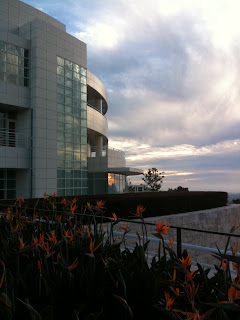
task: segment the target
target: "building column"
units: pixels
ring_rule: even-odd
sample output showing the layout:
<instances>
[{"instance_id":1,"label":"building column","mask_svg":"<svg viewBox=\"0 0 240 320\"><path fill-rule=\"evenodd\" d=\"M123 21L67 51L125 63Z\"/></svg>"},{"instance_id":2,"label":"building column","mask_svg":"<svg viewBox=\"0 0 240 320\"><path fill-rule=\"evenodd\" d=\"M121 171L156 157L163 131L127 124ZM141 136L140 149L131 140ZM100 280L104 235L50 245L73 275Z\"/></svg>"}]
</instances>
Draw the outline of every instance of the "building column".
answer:
<instances>
[{"instance_id":1,"label":"building column","mask_svg":"<svg viewBox=\"0 0 240 320\"><path fill-rule=\"evenodd\" d=\"M102 157L103 143L103 136L99 136L101 135L97 136L95 142L96 140L96 157Z\"/></svg>"},{"instance_id":2,"label":"building column","mask_svg":"<svg viewBox=\"0 0 240 320\"><path fill-rule=\"evenodd\" d=\"M97 99L96 104L97 102L97 108L102 115L102 99Z\"/></svg>"}]
</instances>

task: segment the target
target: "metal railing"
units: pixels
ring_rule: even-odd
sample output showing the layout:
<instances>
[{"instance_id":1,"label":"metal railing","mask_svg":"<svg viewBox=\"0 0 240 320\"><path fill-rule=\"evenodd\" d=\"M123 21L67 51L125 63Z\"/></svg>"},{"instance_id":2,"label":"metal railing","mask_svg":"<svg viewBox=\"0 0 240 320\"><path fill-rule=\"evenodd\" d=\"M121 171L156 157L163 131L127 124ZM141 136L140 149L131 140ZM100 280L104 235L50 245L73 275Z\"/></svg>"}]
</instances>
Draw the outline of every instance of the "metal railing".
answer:
<instances>
[{"instance_id":1,"label":"metal railing","mask_svg":"<svg viewBox=\"0 0 240 320\"><path fill-rule=\"evenodd\" d=\"M96 107L89 103L87 103L87 105L97 111L103 116L107 119L105 115Z\"/></svg>"},{"instance_id":2,"label":"metal railing","mask_svg":"<svg viewBox=\"0 0 240 320\"><path fill-rule=\"evenodd\" d=\"M26 135L14 132L4 130L0 130L0 146L15 147L26 148L30 148L31 144L30 143L31 138Z\"/></svg>"},{"instance_id":3,"label":"metal railing","mask_svg":"<svg viewBox=\"0 0 240 320\"><path fill-rule=\"evenodd\" d=\"M101 147L99 146L91 146L91 149L88 154L88 157L94 158L97 157L107 157L108 153L108 150L113 150L121 153L125 155L126 154L122 151L118 149L114 148L108 147L108 145L105 145Z\"/></svg>"},{"instance_id":4,"label":"metal railing","mask_svg":"<svg viewBox=\"0 0 240 320\"><path fill-rule=\"evenodd\" d=\"M201 252L214 253L224 253L232 256L232 251L227 250L227 251L221 249L195 245L187 243L182 243L182 231L196 232L199 233L217 235L220 237L223 236L240 238L240 234L222 232L206 230L193 228L174 226L170 226L170 228L175 229L177 234L177 241L173 242L173 246L177 247L176 253L178 258L182 259L182 249L193 249ZM106 223L102 221L109 221L109 217L104 216L100 215L81 213L73 213L77 216L88 217L88 218L93 217L96 219L101 219L101 225ZM137 234L139 235L134 234L121 232L117 231L113 231L114 236L121 236L125 235L125 237L134 239L139 240L143 239L143 235ZM133 219L118 219L112 223L115 225L122 222L127 223L125 222L132 223L142 225L144 223L142 221L137 221ZM151 242L160 243L162 240L158 238L147 237L144 238L144 239ZM38 213L43 212L46 214L46 212L52 212L52 209L38 209ZM151 222L144 222L145 226L152 226L156 227L156 224ZM213 268L213 265L200 262L199 264L206 267ZM6 205L0 202L0 210L7 207L11 207L11 205ZM153 251L148 251L148 254L152 255L156 255L158 253ZM35 212L36 208L28 208L28 211L31 211ZM57 224L61 222L55 222L48 220L49 223ZM55 214L63 212L61 211L55 210ZM41 218L39 221L43 222L48 221ZM169 240L164 240L165 244L169 244ZM192 263L196 265L198 263L192 260ZM235 255L240 257L240 252ZM109 228L104 227L105 231ZM4 213L0 212L0 216ZM233 273L232 267L230 269Z\"/></svg>"},{"instance_id":5,"label":"metal railing","mask_svg":"<svg viewBox=\"0 0 240 320\"><path fill-rule=\"evenodd\" d=\"M108 146L108 149L119 152L125 155L125 152L119 149L115 148L114 148L110 146L109 148Z\"/></svg>"},{"instance_id":6,"label":"metal railing","mask_svg":"<svg viewBox=\"0 0 240 320\"><path fill-rule=\"evenodd\" d=\"M183 229L185 231L201 233L216 235L221 236L231 237L235 237L240 238L240 234L230 233L221 232L192 228L184 227L174 226L170 225L170 230L171 228L176 230L177 241L174 243L177 247L177 255L180 259L182 256L182 248L194 249L199 250L201 249L202 251L209 252L217 253L218 249L211 248L182 243L182 233ZM142 221L136 221L128 219L120 219L119 221L127 222L131 223L142 224ZM153 226L157 226L156 225L155 223L148 222L144 222L145 225ZM155 240L157 239L151 238L151 239ZM165 243L168 243L167 239ZM229 254L231 253L230 251Z\"/></svg>"},{"instance_id":7,"label":"metal railing","mask_svg":"<svg viewBox=\"0 0 240 320\"><path fill-rule=\"evenodd\" d=\"M88 152L88 157L92 158L101 157L107 157L108 153L108 146L106 145L102 146L103 147L99 146L90 146L90 150Z\"/></svg>"}]
</instances>

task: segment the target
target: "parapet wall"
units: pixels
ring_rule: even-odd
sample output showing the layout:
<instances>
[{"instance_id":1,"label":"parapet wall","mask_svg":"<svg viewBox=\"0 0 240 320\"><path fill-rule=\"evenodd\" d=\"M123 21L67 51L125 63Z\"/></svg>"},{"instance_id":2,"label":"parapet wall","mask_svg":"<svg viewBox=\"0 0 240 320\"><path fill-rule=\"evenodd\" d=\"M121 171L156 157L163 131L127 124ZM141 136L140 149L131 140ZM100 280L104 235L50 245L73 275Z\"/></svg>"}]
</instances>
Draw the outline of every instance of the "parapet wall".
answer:
<instances>
[{"instance_id":1,"label":"parapet wall","mask_svg":"<svg viewBox=\"0 0 240 320\"><path fill-rule=\"evenodd\" d=\"M240 221L240 204L233 204L228 206L200 211L191 212L151 218L146 218L144 222L153 222L153 223L164 220L164 224L175 226L206 230L229 233L233 225L232 223L236 222L238 227L234 231L235 234L240 234L240 229L239 225ZM224 249L228 238L225 236L214 235L197 232L186 231L182 230L182 243L185 243L217 249L217 245L219 249ZM209 254L191 250L186 250L193 256L193 260L204 263L213 264L217 261ZM132 235L138 231L142 235L142 227L138 224L130 223L131 231ZM168 236L164 236L165 239L174 238L176 242L176 229L168 229ZM148 237L154 237L152 233L156 232L155 226L147 226ZM228 249L234 248L236 243L240 239L232 236ZM154 243L150 243L149 248L150 251L156 251L158 245ZM133 246L133 245L136 240L127 240L129 245Z\"/></svg>"}]
</instances>

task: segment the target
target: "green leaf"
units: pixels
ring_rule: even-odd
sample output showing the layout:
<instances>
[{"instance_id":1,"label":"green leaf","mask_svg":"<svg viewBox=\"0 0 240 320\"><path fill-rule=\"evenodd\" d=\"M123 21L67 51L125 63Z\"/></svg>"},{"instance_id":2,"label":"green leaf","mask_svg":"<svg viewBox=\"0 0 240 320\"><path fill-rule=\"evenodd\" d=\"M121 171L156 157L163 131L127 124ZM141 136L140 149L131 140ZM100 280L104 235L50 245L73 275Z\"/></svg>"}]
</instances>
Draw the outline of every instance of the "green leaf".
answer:
<instances>
[{"instance_id":1,"label":"green leaf","mask_svg":"<svg viewBox=\"0 0 240 320\"><path fill-rule=\"evenodd\" d=\"M42 318L38 312L28 303L25 302L18 298L17 299L24 305L25 305L30 312L31 316L33 320L37 319L38 320L42 320Z\"/></svg>"},{"instance_id":2,"label":"green leaf","mask_svg":"<svg viewBox=\"0 0 240 320\"><path fill-rule=\"evenodd\" d=\"M240 312L240 306L236 305L238 304L232 303L220 303L222 304L218 303L204 303L204 304L213 306L214 307L219 309L223 309L228 311L239 312Z\"/></svg>"}]
</instances>

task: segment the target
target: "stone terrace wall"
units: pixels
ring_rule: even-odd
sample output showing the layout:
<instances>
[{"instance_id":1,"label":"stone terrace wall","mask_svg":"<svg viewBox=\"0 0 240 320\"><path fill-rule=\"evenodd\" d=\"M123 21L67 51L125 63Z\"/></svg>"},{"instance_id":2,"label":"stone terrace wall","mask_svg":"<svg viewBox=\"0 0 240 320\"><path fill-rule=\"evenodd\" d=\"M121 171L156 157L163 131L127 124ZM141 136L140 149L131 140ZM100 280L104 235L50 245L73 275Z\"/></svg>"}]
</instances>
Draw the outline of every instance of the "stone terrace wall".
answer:
<instances>
[{"instance_id":1,"label":"stone terrace wall","mask_svg":"<svg viewBox=\"0 0 240 320\"><path fill-rule=\"evenodd\" d=\"M147 222L153 222L153 223L164 220L164 223L169 225L214 231L229 233L233 226L231 222L237 221L238 228L235 229L234 234L240 234L240 230L239 226L240 220L240 204L234 204L224 207L185 213L144 219ZM182 243L192 244L212 248L217 248L224 249L228 237L194 232L182 231ZM186 250L193 256L193 260L204 263L212 264L216 263L216 259L211 256L211 254L199 252L200 251ZM133 223L129 223L132 234L136 234L137 230L142 235L142 230L141 226ZM168 231L168 235L163 238L168 239L174 237L176 242L176 229L169 229ZM240 238L232 237L228 249L234 248L237 241L240 242ZM147 226L148 234L149 237L155 237L151 234L155 232L155 226ZM148 246L150 251L157 251L158 244L152 243ZM131 239L127 239L126 243L130 246L135 246L136 240ZM118 231L119 227L115 226L115 230Z\"/></svg>"}]
</instances>

